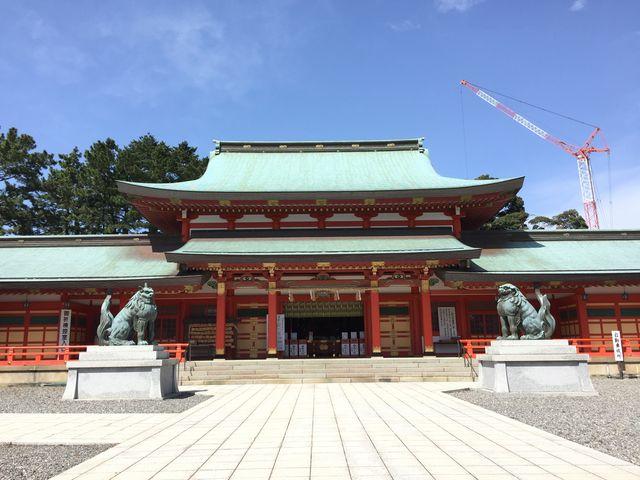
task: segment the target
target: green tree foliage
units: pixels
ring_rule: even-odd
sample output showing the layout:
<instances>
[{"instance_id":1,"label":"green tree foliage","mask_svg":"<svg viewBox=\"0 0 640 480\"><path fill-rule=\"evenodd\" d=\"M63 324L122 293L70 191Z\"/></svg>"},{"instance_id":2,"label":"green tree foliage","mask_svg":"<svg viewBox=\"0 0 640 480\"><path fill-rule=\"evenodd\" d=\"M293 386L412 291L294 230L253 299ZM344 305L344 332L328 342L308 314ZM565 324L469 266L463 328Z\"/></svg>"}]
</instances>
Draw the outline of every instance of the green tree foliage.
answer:
<instances>
[{"instance_id":1,"label":"green tree foliage","mask_svg":"<svg viewBox=\"0 0 640 480\"><path fill-rule=\"evenodd\" d=\"M44 182L44 197L46 204L47 232L66 235L84 233L84 226L80 215L81 207L78 203L78 186L81 182L80 175L83 168L82 153L75 147L69 154L59 154L58 168L51 170L48 177Z\"/></svg>"},{"instance_id":2,"label":"green tree foliage","mask_svg":"<svg viewBox=\"0 0 640 480\"><path fill-rule=\"evenodd\" d=\"M58 155L58 159L45 152L35 152L36 145L32 138L26 135L18 135L14 128L5 135L0 132L0 184L3 194L0 203L1 222L4 233L29 234L43 233L52 234L85 234L141 232L154 229L126 200L117 190L116 180L121 180L156 183L182 181L198 178L204 171L207 159L198 157L195 148L183 142L175 146L168 145L149 134L142 136L122 148L111 138L95 142L83 154L75 147L70 153Z\"/></svg>"},{"instance_id":3,"label":"green tree foliage","mask_svg":"<svg viewBox=\"0 0 640 480\"><path fill-rule=\"evenodd\" d=\"M15 234L22 235L46 232L46 217L44 213L45 203L43 196L43 178L48 169L55 163L53 155L45 151L36 151L37 146L35 141L30 135L20 134L16 128L10 128L6 134L0 131L0 229L2 234Z\"/></svg>"},{"instance_id":4,"label":"green tree foliage","mask_svg":"<svg viewBox=\"0 0 640 480\"><path fill-rule=\"evenodd\" d=\"M196 148L189 146L187 142L181 142L175 148L157 140L152 135L148 134L133 141L119 152L117 166L117 178L131 181L155 183L165 182L169 183L197 178L202 175L206 166L206 160L197 156ZM122 227L126 228L155 230L127 201L118 204L119 216Z\"/></svg>"},{"instance_id":5,"label":"green tree foliage","mask_svg":"<svg viewBox=\"0 0 640 480\"><path fill-rule=\"evenodd\" d=\"M523 198L516 195L513 199L506 204L494 217L493 219L482 226L481 229L486 230L523 230L527 228L526 223L529 216L525 209ZM490 180L496 178L487 174L483 174L475 179L480 180Z\"/></svg>"},{"instance_id":6,"label":"green tree foliage","mask_svg":"<svg viewBox=\"0 0 640 480\"><path fill-rule=\"evenodd\" d=\"M531 229L547 229L551 228L564 229L587 229L588 227L584 219L576 209L570 209L552 217L537 216L530 220Z\"/></svg>"}]
</instances>

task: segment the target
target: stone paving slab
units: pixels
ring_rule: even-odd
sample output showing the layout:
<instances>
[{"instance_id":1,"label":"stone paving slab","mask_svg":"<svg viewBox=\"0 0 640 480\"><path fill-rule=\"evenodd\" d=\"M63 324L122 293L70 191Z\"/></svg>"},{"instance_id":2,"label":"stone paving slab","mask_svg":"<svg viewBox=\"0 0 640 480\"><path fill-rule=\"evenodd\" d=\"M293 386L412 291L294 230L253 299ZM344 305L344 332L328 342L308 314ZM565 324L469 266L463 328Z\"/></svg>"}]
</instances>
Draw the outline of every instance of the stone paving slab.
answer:
<instances>
[{"instance_id":1,"label":"stone paving slab","mask_svg":"<svg viewBox=\"0 0 640 480\"><path fill-rule=\"evenodd\" d=\"M13 414L0 414L0 443L37 444L111 444L123 442L135 435L145 431L166 419L175 416L172 414Z\"/></svg>"},{"instance_id":2,"label":"stone paving slab","mask_svg":"<svg viewBox=\"0 0 640 480\"><path fill-rule=\"evenodd\" d=\"M180 414L162 416L162 421L141 432L130 432L131 436L120 444L57 476L56 480L87 479L303 479L492 479L640 479L639 467L441 393L457 386L432 383L350 384L286 384L215 386L205 388L216 393L212 398Z\"/></svg>"}]
</instances>

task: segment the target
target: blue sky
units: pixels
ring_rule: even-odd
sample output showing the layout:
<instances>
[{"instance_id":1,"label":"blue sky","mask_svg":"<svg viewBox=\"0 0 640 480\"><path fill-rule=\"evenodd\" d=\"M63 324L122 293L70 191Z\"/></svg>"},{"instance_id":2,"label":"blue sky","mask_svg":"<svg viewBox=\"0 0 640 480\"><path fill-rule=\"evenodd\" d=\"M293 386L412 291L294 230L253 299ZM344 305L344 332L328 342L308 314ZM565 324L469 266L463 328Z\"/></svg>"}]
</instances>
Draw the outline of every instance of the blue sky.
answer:
<instances>
[{"instance_id":1,"label":"blue sky","mask_svg":"<svg viewBox=\"0 0 640 480\"><path fill-rule=\"evenodd\" d=\"M423 136L437 171L448 176L471 177L485 172L504 177L526 175L524 193L527 209L534 214L555 214L567 208L581 208L576 166L572 157L524 129L465 90L462 94L458 84L461 78L601 126L612 149L611 161L612 213L609 209L607 157L594 155L593 167L601 200L601 222L604 227L640 227L640 158L640 1L546 0L529 1L497 0L152 1L1 1L0 25L0 129L14 126L34 136L42 147L58 153L110 136L123 144L147 132L172 144L186 139L204 155L211 149L212 138L234 140L369 139ZM508 101L518 111L562 139L581 144L591 129Z\"/></svg>"}]
</instances>

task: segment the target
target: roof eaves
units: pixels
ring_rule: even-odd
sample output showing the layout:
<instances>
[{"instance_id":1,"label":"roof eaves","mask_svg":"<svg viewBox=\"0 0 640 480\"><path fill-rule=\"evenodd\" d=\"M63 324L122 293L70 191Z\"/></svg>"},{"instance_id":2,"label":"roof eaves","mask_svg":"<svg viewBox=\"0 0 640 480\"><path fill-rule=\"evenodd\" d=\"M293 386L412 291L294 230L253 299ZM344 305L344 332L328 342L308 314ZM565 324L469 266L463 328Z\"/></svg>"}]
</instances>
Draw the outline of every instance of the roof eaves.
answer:
<instances>
[{"instance_id":1,"label":"roof eaves","mask_svg":"<svg viewBox=\"0 0 640 480\"><path fill-rule=\"evenodd\" d=\"M502 179L465 186L455 187L404 190L342 191L323 191L319 192L301 191L247 191L239 192L227 191L221 192L211 191L181 190L177 184L150 184L117 180L118 191L131 196L162 198L175 198L199 200L238 199L239 195L246 200L277 197L279 199L286 199L305 198L312 194L321 193L326 199L366 198L409 198L418 197L431 198L482 194L496 192L510 192L515 193L521 189L525 177L513 177L515 178Z\"/></svg>"}]
</instances>

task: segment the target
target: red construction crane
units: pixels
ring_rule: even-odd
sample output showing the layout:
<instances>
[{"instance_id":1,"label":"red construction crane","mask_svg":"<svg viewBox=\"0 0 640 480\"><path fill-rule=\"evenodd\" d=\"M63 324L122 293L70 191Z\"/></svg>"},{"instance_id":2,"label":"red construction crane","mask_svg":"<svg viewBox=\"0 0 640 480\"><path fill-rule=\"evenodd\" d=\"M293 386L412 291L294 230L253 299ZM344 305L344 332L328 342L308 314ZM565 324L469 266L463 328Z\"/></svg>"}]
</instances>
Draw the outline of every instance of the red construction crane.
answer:
<instances>
[{"instance_id":1,"label":"red construction crane","mask_svg":"<svg viewBox=\"0 0 640 480\"><path fill-rule=\"evenodd\" d=\"M545 131L497 100L477 86L470 83L464 79L460 83L472 91L479 97L543 139L554 144L577 159L579 179L586 223L590 229L599 229L599 222L595 191L590 162L590 154L595 152L602 153L610 153L609 147L595 147L591 144L600 132L599 126L595 128L581 147L576 146L561 140Z\"/></svg>"}]
</instances>

